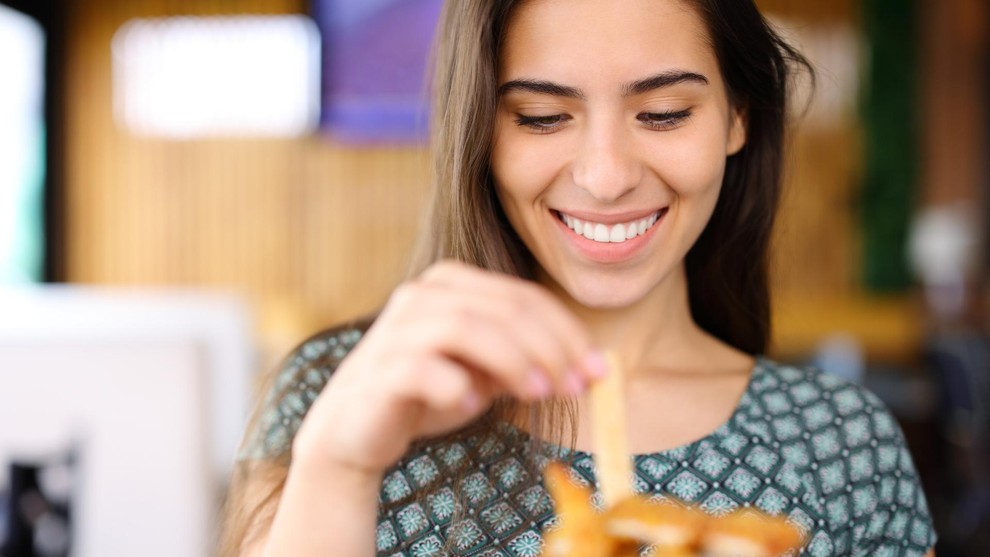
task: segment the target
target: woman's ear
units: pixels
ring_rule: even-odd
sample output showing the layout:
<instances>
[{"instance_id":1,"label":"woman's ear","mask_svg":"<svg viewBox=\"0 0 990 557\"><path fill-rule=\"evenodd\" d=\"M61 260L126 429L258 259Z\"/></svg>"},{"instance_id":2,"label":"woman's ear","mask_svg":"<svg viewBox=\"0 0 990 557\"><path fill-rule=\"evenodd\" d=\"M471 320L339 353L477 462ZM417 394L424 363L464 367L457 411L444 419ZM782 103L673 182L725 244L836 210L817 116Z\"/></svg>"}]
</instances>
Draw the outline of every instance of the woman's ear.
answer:
<instances>
[{"instance_id":1,"label":"woman's ear","mask_svg":"<svg viewBox=\"0 0 990 557\"><path fill-rule=\"evenodd\" d=\"M730 116L729 129L727 145L727 156L731 156L736 154L744 147L746 142L748 122L747 119L747 110L743 107L734 107Z\"/></svg>"}]
</instances>

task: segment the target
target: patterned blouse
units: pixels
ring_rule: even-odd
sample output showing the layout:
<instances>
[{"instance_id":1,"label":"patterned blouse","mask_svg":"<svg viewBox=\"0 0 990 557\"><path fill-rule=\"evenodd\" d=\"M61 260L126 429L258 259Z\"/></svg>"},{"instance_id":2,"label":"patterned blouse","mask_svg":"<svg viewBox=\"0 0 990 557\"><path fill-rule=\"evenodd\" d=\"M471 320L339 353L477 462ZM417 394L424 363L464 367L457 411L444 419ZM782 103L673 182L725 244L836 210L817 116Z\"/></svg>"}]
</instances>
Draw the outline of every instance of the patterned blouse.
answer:
<instances>
[{"instance_id":1,"label":"patterned blouse","mask_svg":"<svg viewBox=\"0 0 990 557\"><path fill-rule=\"evenodd\" d=\"M824 556L921 556L934 546L936 535L919 480L899 426L881 401L863 388L814 369L784 365L759 357L746 390L730 420L706 437L686 445L658 453L635 455L635 489L657 500L690 503L715 516L750 507L788 520L805 532L809 541L800 555ZM479 557L536 557L542 550L541 532L554 526L555 518L548 493L526 462L543 466L551 458L569 461L574 480L597 488L592 455L546 443L536 444L522 431L506 424L498 436L476 437L427 446L403 458L385 476L380 495L377 542L380 557L438 557L448 555ZM359 329L335 329L309 339L287 359L278 376L256 430L250 433L240 459L266 459L285 454L304 416L337 365L362 336ZM600 495L596 492L592 502L600 507Z\"/></svg>"}]
</instances>

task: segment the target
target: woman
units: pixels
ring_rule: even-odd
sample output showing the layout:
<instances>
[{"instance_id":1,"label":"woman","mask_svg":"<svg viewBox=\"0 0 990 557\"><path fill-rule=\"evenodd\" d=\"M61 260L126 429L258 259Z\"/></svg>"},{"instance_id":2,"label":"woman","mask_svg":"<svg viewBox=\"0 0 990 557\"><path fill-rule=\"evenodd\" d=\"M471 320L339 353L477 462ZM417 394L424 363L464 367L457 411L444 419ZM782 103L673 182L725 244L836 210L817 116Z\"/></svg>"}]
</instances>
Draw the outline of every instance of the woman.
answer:
<instances>
[{"instance_id":1,"label":"woman","mask_svg":"<svg viewBox=\"0 0 990 557\"><path fill-rule=\"evenodd\" d=\"M771 31L750 0L456 0L442 14L435 80L434 143L436 185L419 274L398 288L370 328L362 325L326 332L305 343L286 362L245 449L228 504L227 555L537 555L541 529L554 518L539 476L548 457L565 458L586 481L594 482L584 390L605 373L600 350L614 350L627 367L629 439L636 456L637 490L694 502L715 515L748 505L789 518L808 533L810 555L923 555L936 540L918 480L897 425L873 395L818 371L785 367L763 358L769 330L767 243L777 205L789 64L805 62Z\"/></svg>"}]
</instances>

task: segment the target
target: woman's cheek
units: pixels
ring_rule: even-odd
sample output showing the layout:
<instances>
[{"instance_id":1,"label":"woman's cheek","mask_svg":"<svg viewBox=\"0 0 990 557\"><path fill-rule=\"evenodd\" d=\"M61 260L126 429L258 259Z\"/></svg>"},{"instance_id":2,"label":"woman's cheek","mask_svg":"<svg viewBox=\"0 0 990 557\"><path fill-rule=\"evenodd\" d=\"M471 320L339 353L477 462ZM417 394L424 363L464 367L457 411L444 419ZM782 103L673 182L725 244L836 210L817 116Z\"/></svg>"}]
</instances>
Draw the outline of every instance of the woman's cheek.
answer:
<instances>
[{"instance_id":1,"label":"woman's cheek","mask_svg":"<svg viewBox=\"0 0 990 557\"><path fill-rule=\"evenodd\" d=\"M492 159L492 170L494 179L503 191L503 195L510 195L513 202L525 204L533 201L555 181L561 172L561 147L545 141L541 143L530 141L514 141L511 146L496 147ZM510 201L503 198L503 202Z\"/></svg>"},{"instance_id":2,"label":"woman's cheek","mask_svg":"<svg viewBox=\"0 0 990 557\"><path fill-rule=\"evenodd\" d=\"M713 140L711 135L693 137L694 141L683 141L668 145L663 161L658 161L659 171L664 181L680 196L700 195L720 188L725 165L724 146Z\"/></svg>"}]
</instances>

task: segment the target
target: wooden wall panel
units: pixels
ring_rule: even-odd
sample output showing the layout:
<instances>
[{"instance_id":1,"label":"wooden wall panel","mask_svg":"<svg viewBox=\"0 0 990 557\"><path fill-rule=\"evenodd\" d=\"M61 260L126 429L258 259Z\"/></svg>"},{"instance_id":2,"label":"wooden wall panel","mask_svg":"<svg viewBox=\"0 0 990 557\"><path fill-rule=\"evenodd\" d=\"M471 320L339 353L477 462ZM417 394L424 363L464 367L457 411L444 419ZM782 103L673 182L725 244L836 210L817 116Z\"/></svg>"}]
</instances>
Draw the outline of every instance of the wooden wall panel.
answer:
<instances>
[{"instance_id":1,"label":"wooden wall panel","mask_svg":"<svg viewBox=\"0 0 990 557\"><path fill-rule=\"evenodd\" d=\"M921 140L925 163L922 175L922 201L927 204L938 205L969 202L978 207L985 207L986 184L990 184L985 158L990 144L986 100L990 95L990 78L987 74L987 61L990 54L990 4L984 0L952 0L940 2L921 2L921 17L926 22L922 30L923 57L922 66L924 102L921 119L926 130Z\"/></svg>"},{"instance_id":2,"label":"wooden wall panel","mask_svg":"<svg viewBox=\"0 0 990 557\"><path fill-rule=\"evenodd\" d=\"M69 281L118 285L183 285L237 290L258 307L262 339L272 355L280 353L313 329L373 310L403 274L428 183L428 162L422 148L348 148L318 136L295 140L167 141L135 137L114 123L112 111L110 43L115 31L130 18L168 15L228 13L232 7L243 13L287 13L301 10L301 1L275 0L238 1L90 0L74 2L68 64L66 193L67 271Z\"/></svg>"},{"instance_id":3,"label":"wooden wall panel","mask_svg":"<svg viewBox=\"0 0 990 557\"><path fill-rule=\"evenodd\" d=\"M429 183L428 159L421 148L349 148L319 137L290 140L202 141L182 142L151 140L132 136L114 123L112 112L110 41L115 31L130 18L187 14L302 12L304 0L76 0L70 3L71 21L67 64L66 265L70 281L118 285L185 285L242 291L259 308L260 338L272 357L314 329L374 309L403 274ZM902 354L917 340L919 320L906 300L870 300L856 286L858 248L854 206L859 162L854 114L850 119L829 133L802 133L795 137L788 178L788 191L777 237L777 354L796 355L810 349L821 335L836 330L850 330L867 340L869 349L878 354ZM855 1L823 3L794 0L761 0L759 5L794 22L856 24Z\"/></svg>"}]
</instances>

